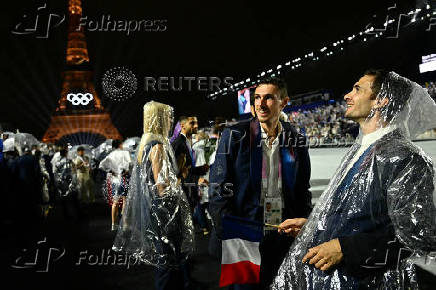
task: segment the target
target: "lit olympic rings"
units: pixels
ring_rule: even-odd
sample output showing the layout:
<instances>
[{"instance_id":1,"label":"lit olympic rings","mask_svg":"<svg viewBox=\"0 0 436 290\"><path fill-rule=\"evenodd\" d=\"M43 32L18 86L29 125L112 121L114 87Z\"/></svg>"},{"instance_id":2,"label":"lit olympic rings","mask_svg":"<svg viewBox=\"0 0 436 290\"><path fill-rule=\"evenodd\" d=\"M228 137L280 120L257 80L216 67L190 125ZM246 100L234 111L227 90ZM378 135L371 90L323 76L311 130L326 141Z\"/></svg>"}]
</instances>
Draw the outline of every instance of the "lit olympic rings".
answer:
<instances>
[{"instance_id":1,"label":"lit olympic rings","mask_svg":"<svg viewBox=\"0 0 436 290\"><path fill-rule=\"evenodd\" d=\"M93 95L90 93L69 93L67 96L67 100L73 104L74 105L88 105L93 98Z\"/></svg>"}]
</instances>

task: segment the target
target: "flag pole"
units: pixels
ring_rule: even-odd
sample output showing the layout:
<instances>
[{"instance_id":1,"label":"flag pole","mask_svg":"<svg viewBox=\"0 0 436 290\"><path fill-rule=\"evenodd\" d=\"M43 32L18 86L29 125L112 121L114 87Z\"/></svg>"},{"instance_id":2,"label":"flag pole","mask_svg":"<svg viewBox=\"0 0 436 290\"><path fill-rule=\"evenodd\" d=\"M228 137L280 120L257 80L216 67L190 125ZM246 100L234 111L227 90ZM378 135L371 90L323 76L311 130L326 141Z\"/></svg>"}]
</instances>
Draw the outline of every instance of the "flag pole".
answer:
<instances>
[{"instance_id":1,"label":"flag pole","mask_svg":"<svg viewBox=\"0 0 436 290\"><path fill-rule=\"evenodd\" d=\"M268 227L272 227L280 229L280 226L279 225L275 225L266 223L264 223L264 226Z\"/></svg>"}]
</instances>

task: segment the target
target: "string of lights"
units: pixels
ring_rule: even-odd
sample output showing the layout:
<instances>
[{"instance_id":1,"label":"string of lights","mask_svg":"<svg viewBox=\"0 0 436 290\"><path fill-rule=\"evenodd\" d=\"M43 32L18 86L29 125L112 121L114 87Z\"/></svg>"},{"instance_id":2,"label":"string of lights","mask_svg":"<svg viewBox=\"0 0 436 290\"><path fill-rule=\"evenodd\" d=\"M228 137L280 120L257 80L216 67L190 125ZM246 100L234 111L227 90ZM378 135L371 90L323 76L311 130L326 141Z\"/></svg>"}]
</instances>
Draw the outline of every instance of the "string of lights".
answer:
<instances>
[{"instance_id":1,"label":"string of lights","mask_svg":"<svg viewBox=\"0 0 436 290\"><path fill-rule=\"evenodd\" d=\"M207 98L214 100L219 96L228 94L228 93L254 85L262 79L266 77L274 77L282 74L286 71L292 71L297 69L314 61L318 61L322 58L329 57L342 51L347 45L370 41L370 39L379 38L386 34L389 31L394 34L386 37L390 38L399 38L399 29L410 24L426 21L430 22L428 31L432 26L436 26L436 10L433 10L431 6L427 5L424 9L414 9L405 14L398 14L397 19L391 19L387 16L382 28L377 28L373 25L368 25L361 31L344 38L322 46L320 49L309 52L304 55L294 58L276 66L277 67L267 69L261 72L254 78L247 78L239 82L231 84L230 86L219 90L207 95ZM430 23L434 20L435 23Z\"/></svg>"}]
</instances>

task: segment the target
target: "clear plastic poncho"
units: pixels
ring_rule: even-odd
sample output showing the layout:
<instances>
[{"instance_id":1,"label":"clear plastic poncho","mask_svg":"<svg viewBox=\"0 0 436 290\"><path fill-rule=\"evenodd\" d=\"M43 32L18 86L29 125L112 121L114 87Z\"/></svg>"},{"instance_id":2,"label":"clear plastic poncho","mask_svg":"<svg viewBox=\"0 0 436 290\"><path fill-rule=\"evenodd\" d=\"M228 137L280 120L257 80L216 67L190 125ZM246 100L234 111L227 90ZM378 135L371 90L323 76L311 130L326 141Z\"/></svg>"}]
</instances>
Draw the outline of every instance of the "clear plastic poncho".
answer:
<instances>
[{"instance_id":1,"label":"clear plastic poncho","mask_svg":"<svg viewBox=\"0 0 436 290\"><path fill-rule=\"evenodd\" d=\"M144 133L139 144L131 175L126 205L114 243L113 250L118 251L124 251L135 256L145 263L163 268L178 267L194 251L194 235L193 224L189 206L185 195L177 178L177 166L173 151L168 139L168 135L172 124L173 108L167 105L152 101L145 104L144 109Z\"/></svg>"},{"instance_id":2,"label":"clear plastic poncho","mask_svg":"<svg viewBox=\"0 0 436 290\"><path fill-rule=\"evenodd\" d=\"M77 179L76 174L74 174L74 166L72 160L66 157L61 157L55 162L53 170L56 188L60 197L72 196L78 193L79 186Z\"/></svg>"},{"instance_id":3,"label":"clear plastic poncho","mask_svg":"<svg viewBox=\"0 0 436 290\"><path fill-rule=\"evenodd\" d=\"M102 192L106 199L111 203L118 200L128 188L128 173L130 169L132 161L131 156L129 151L122 149L115 149L100 162L99 168L107 172L106 183L104 184Z\"/></svg>"},{"instance_id":4,"label":"clear plastic poncho","mask_svg":"<svg viewBox=\"0 0 436 290\"><path fill-rule=\"evenodd\" d=\"M131 162L132 162L131 157L129 151L122 149L116 149L113 151L100 162L99 167L101 169L112 174L114 181L114 183L116 179L118 184L123 173L129 171Z\"/></svg>"},{"instance_id":5,"label":"clear plastic poncho","mask_svg":"<svg viewBox=\"0 0 436 290\"><path fill-rule=\"evenodd\" d=\"M16 133L12 136L9 136L14 138L14 145L17 149L18 150L20 155L24 154L23 153L24 148L28 148L29 149L34 145L39 145L40 143L32 134L26 133Z\"/></svg>"},{"instance_id":6,"label":"clear plastic poncho","mask_svg":"<svg viewBox=\"0 0 436 290\"><path fill-rule=\"evenodd\" d=\"M368 136L361 134L345 156L336 172L314 208L307 222L296 238L283 262L271 286L272 289L356 289L364 284L369 289L419 289L419 284L416 275L418 265L427 265L427 271L434 270L431 275L435 275L436 241L435 179L433 162L421 149L411 142L414 137L429 129L436 128L436 105L425 90L417 84L390 71L375 99L379 101L387 98L388 104L377 109L373 108L366 122L376 122L377 131L370 134L375 141L361 152L358 150L365 145ZM309 249L337 238L371 234L380 230L390 229L395 237L392 242L399 242L408 254L405 259L399 254L394 258L398 263L392 267L384 268L386 261L373 259L376 254L371 252L356 266L367 269L383 269L362 283L361 278L350 274L345 269L346 252L342 262L325 272L301 261ZM351 256L365 247L371 249L373 243L377 245L377 239L362 239L351 252Z\"/></svg>"},{"instance_id":7,"label":"clear plastic poncho","mask_svg":"<svg viewBox=\"0 0 436 290\"><path fill-rule=\"evenodd\" d=\"M88 157L90 160L93 155L93 150L94 150L92 146L87 144L82 144L80 145L75 145L70 148L68 152L68 158L72 160L74 160L76 159L78 155L77 150L80 146L81 147L84 149L84 155Z\"/></svg>"},{"instance_id":8,"label":"clear plastic poncho","mask_svg":"<svg viewBox=\"0 0 436 290\"><path fill-rule=\"evenodd\" d=\"M113 140L111 139L106 139L106 140L94 149L93 148L92 155L93 153L93 158L97 160L98 162L104 159L112 150L112 144Z\"/></svg>"}]
</instances>

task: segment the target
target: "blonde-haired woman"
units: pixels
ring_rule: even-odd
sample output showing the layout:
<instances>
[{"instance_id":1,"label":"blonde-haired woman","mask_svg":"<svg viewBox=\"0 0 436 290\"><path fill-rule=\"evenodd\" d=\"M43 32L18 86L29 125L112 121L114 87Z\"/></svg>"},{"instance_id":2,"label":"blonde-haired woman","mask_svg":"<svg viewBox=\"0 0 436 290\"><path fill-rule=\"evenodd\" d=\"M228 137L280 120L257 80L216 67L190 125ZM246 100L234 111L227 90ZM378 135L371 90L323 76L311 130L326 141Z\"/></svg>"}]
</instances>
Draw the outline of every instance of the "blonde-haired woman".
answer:
<instances>
[{"instance_id":1,"label":"blonde-haired woman","mask_svg":"<svg viewBox=\"0 0 436 290\"><path fill-rule=\"evenodd\" d=\"M129 186L129 190L126 207L114 243L113 250L127 252L143 262L157 267L155 280L157 289L176 289L183 285L183 268L186 261L194 249L194 235L192 219L186 197L179 184L177 177L177 166L173 151L168 139L173 120L173 108L165 104L151 101L144 105L144 132L137 150L135 164L133 168Z\"/></svg>"}]
</instances>

